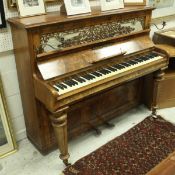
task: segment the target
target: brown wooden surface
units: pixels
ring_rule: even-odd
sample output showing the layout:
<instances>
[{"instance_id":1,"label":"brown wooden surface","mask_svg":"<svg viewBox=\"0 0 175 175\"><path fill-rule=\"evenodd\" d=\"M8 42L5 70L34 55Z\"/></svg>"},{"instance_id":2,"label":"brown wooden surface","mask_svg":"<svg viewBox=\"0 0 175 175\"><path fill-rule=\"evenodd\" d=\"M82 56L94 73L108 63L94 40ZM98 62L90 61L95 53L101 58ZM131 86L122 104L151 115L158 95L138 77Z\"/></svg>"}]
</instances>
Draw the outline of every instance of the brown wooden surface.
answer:
<instances>
[{"instance_id":1,"label":"brown wooden surface","mask_svg":"<svg viewBox=\"0 0 175 175\"><path fill-rule=\"evenodd\" d=\"M170 57L174 58L175 56L175 46L170 45L166 44L156 44L156 46L164 50L166 50L169 55L169 57Z\"/></svg>"},{"instance_id":2,"label":"brown wooden surface","mask_svg":"<svg viewBox=\"0 0 175 175\"><path fill-rule=\"evenodd\" d=\"M154 47L148 36L150 28L150 23L152 8L146 7L141 7L137 8L131 7L120 10L104 13L97 11L93 11L91 15L86 15L70 17L56 13L51 13L39 16L20 19L14 18L8 20L11 25L19 83L28 137L37 148L43 153L47 153L56 146L56 138L61 152L61 157L66 165L68 157L67 137L72 138L77 136L93 127L95 127L116 116L123 113L141 103L143 91L142 85L144 80L141 77L167 67L167 53L159 49ZM138 32L120 35L119 37L110 37L104 40L102 39L94 44L94 42L88 43L88 47L81 44L75 47L47 53L38 53L38 49L41 43L41 35L51 33L69 30L87 26L99 25L103 22L109 23L115 19L126 20L135 17L144 17L143 26L143 30ZM134 58L134 56L143 55L151 52L155 52L161 55L162 59L137 68L103 80L82 88L80 88L66 94L61 95L51 86L56 82L67 78L71 75L83 73L83 71L94 70L98 67L114 63L119 63ZM105 49L108 51L110 46L117 51L114 55L110 53L102 54ZM118 56L121 46L124 51L127 50L127 55ZM56 137L54 135L51 121L55 129ZM65 107L68 111L64 111Z\"/></svg>"},{"instance_id":3,"label":"brown wooden surface","mask_svg":"<svg viewBox=\"0 0 175 175\"><path fill-rule=\"evenodd\" d=\"M175 152L174 152L171 154L164 160L149 172L148 171L147 175L175 175Z\"/></svg>"},{"instance_id":4,"label":"brown wooden surface","mask_svg":"<svg viewBox=\"0 0 175 175\"><path fill-rule=\"evenodd\" d=\"M168 70L164 73L166 73L164 77L164 81L163 79L160 84L160 90L159 88L160 92L158 102L160 108L162 108L175 107L175 70Z\"/></svg>"},{"instance_id":5,"label":"brown wooden surface","mask_svg":"<svg viewBox=\"0 0 175 175\"><path fill-rule=\"evenodd\" d=\"M97 18L101 18L111 17L111 15L115 15L113 14L120 16L120 14L129 13L141 12L143 15L145 12L145 10L151 11L154 9L151 7L127 7L123 9L114 10L105 12L102 13L99 7L92 7L92 12L89 14L78 15L72 16L68 16L64 14L60 14L60 12L52 12L45 14L47 15L42 15L26 18L17 18L17 17L9 19L7 20L11 23L19 25L25 28L28 28L41 27L53 24L54 25L57 23L59 23L63 25L66 22L74 21L79 22L79 21L91 19L92 17Z\"/></svg>"},{"instance_id":6,"label":"brown wooden surface","mask_svg":"<svg viewBox=\"0 0 175 175\"><path fill-rule=\"evenodd\" d=\"M171 66L175 60L174 61L175 55L175 37L171 37L173 36L169 35L169 32L173 31L175 35L175 28L171 28L169 29L168 29L156 32L155 33L153 37L153 40L156 45L157 43L157 47L162 48L160 49L166 50L169 55L170 59L171 57L171 61L169 64L169 71L168 69L165 73L164 79L160 82L160 92L158 100L158 104L160 108L174 107L175 105L175 70L173 66Z\"/></svg>"}]
</instances>

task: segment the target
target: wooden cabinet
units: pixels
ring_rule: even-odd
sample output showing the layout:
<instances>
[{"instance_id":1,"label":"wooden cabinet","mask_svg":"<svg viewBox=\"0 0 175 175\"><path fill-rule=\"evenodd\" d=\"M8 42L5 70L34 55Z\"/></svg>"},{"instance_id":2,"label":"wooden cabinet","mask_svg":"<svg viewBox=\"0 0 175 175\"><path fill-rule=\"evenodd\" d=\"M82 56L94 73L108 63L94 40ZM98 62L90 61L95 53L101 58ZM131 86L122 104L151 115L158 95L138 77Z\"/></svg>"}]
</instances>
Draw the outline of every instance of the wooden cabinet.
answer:
<instances>
[{"instance_id":1,"label":"wooden cabinet","mask_svg":"<svg viewBox=\"0 0 175 175\"><path fill-rule=\"evenodd\" d=\"M175 28L171 28L166 30L155 32L153 39L154 43L158 45L158 47L159 47L165 50L169 53L170 58L169 63L168 70L165 71L165 75L163 80L161 80L160 85L160 93L158 99L158 106L161 108L175 107Z\"/></svg>"}]
</instances>

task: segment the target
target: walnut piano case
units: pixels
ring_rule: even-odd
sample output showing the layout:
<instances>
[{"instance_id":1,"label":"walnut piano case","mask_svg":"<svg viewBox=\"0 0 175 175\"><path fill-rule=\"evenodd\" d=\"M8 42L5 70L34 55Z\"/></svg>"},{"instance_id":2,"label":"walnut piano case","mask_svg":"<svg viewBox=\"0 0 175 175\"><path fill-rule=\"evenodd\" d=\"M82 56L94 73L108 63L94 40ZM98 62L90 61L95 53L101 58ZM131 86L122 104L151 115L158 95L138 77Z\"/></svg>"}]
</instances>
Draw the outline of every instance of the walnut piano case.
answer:
<instances>
[{"instance_id":1,"label":"walnut piano case","mask_svg":"<svg viewBox=\"0 0 175 175\"><path fill-rule=\"evenodd\" d=\"M143 102L143 98L144 94L143 89L144 76L148 74L156 72L156 77L160 78L163 75L162 70L166 68L168 61L166 52L155 47L149 38L150 23L152 8L146 7L129 7L125 9L104 13L94 9L90 15L68 17L57 13L50 13L46 15L20 19L14 18L8 20L11 26L13 39L15 56L21 94L28 137L31 141L42 153L46 153L56 147L56 139L61 153L60 157L67 166L69 157L68 150L67 139L74 137L102 123L106 124L106 121L121 114ZM157 98L156 94L153 101L155 107ZM155 95L157 92L158 82L155 87ZM57 136L55 137L53 131L53 127Z\"/></svg>"},{"instance_id":2,"label":"walnut piano case","mask_svg":"<svg viewBox=\"0 0 175 175\"><path fill-rule=\"evenodd\" d=\"M158 47L163 49L167 51L170 57L168 69L166 70L164 78L160 83L160 93L158 101L158 104L160 108L175 107L175 28L172 28L164 30L156 32L155 32L153 37L153 41Z\"/></svg>"}]
</instances>

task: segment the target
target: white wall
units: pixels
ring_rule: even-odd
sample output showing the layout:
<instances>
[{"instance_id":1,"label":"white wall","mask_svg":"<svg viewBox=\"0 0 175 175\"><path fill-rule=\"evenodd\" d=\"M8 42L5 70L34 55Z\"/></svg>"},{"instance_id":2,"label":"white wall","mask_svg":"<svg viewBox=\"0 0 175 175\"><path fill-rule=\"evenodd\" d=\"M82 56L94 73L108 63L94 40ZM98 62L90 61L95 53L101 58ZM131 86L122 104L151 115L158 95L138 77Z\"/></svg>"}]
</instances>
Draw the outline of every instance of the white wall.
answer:
<instances>
[{"instance_id":1,"label":"white wall","mask_svg":"<svg viewBox=\"0 0 175 175\"><path fill-rule=\"evenodd\" d=\"M12 123L16 137L17 140L20 140L26 137L25 128L24 119L21 101L17 76L16 67L14 56L13 52L12 51L8 51L10 52L0 53L0 72L4 90L7 104L8 109L10 117L11 117Z\"/></svg>"},{"instance_id":2,"label":"white wall","mask_svg":"<svg viewBox=\"0 0 175 175\"><path fill-rule=\"evenodd\" d=\"M6 98L9 112L10 116L12 120L12 126L13 124L15 134L18 141L26 137L25 127L24 120L23 112L21 103L21 99L19 89L18 81L17 77L16 66L13 51L8 51L6 52L1 52L0 55L0 73L2 77L3 84ZM173 17L171 17L167 24L166 28L175 27L175 18ZM152 26L151 36L153 33L153 32L157 30L156 27ZM54 6L55 9L57 9L56 6ZM2 31L0 31L0 34L2 34ZM50 8L52 8L53 11L53 7ZM159 23L161 20L158 22Z\"/></svg>"},{"instance_id":3,"label":"white wall","mask_svg":"<svg viewBox=\"0 0 175 175\"><path fill-rule=\"evenodd\" d=\"M26 131L24 119L22 106L17 75L15 60L13 52L13 47L11 35L10 27L7 22L7 28L1 29L0 30L0 73L3 84L6 99L9 115L12 121L12 125L16 136L16 140L18 141L24 138L26 138ZM7 0L3 0L6 19L17 16L18 14L16 10L9 10L7 6ZM58 11L60 6L57 2L55 3L50 3L47 7L47 12L52 11Z\"/></svg>"}]
</instances>

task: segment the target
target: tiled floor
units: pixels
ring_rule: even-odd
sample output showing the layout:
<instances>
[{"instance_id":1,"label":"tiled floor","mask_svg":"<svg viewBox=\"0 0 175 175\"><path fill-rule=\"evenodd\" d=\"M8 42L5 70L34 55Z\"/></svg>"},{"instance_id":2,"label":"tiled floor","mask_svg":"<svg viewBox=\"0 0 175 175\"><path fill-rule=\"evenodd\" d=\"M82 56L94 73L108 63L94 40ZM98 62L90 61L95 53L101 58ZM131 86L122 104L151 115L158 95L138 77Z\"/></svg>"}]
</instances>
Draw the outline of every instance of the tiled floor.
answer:
<instances>
[{"instance_id":1,"label":"tiled floor","mask_svg":"<svg viewBox=\"0 0 175 175\"><path fill-rule=\"evenodd\" d=\"M19 143L19 151L16 153L0 160L0 175L59 175L64 168L64 166L58 157L58 150L55 151L46 156L42 156L31 144L27 139L25 139ZM141 106L135 109L134 109L127 113L113 120L112 122L115 123L115 128L112 129L102 128L102 135L96 137L92 131L80 137L69 142L70 162L73 163L80 158L84 156L93 151L110 140L123 133L141 121L151 113L145 107ZM158 111L162 116L173 123L175 123L175 108L168 108L170 109L165 109Z\"/></svg>"}]
</instances>

